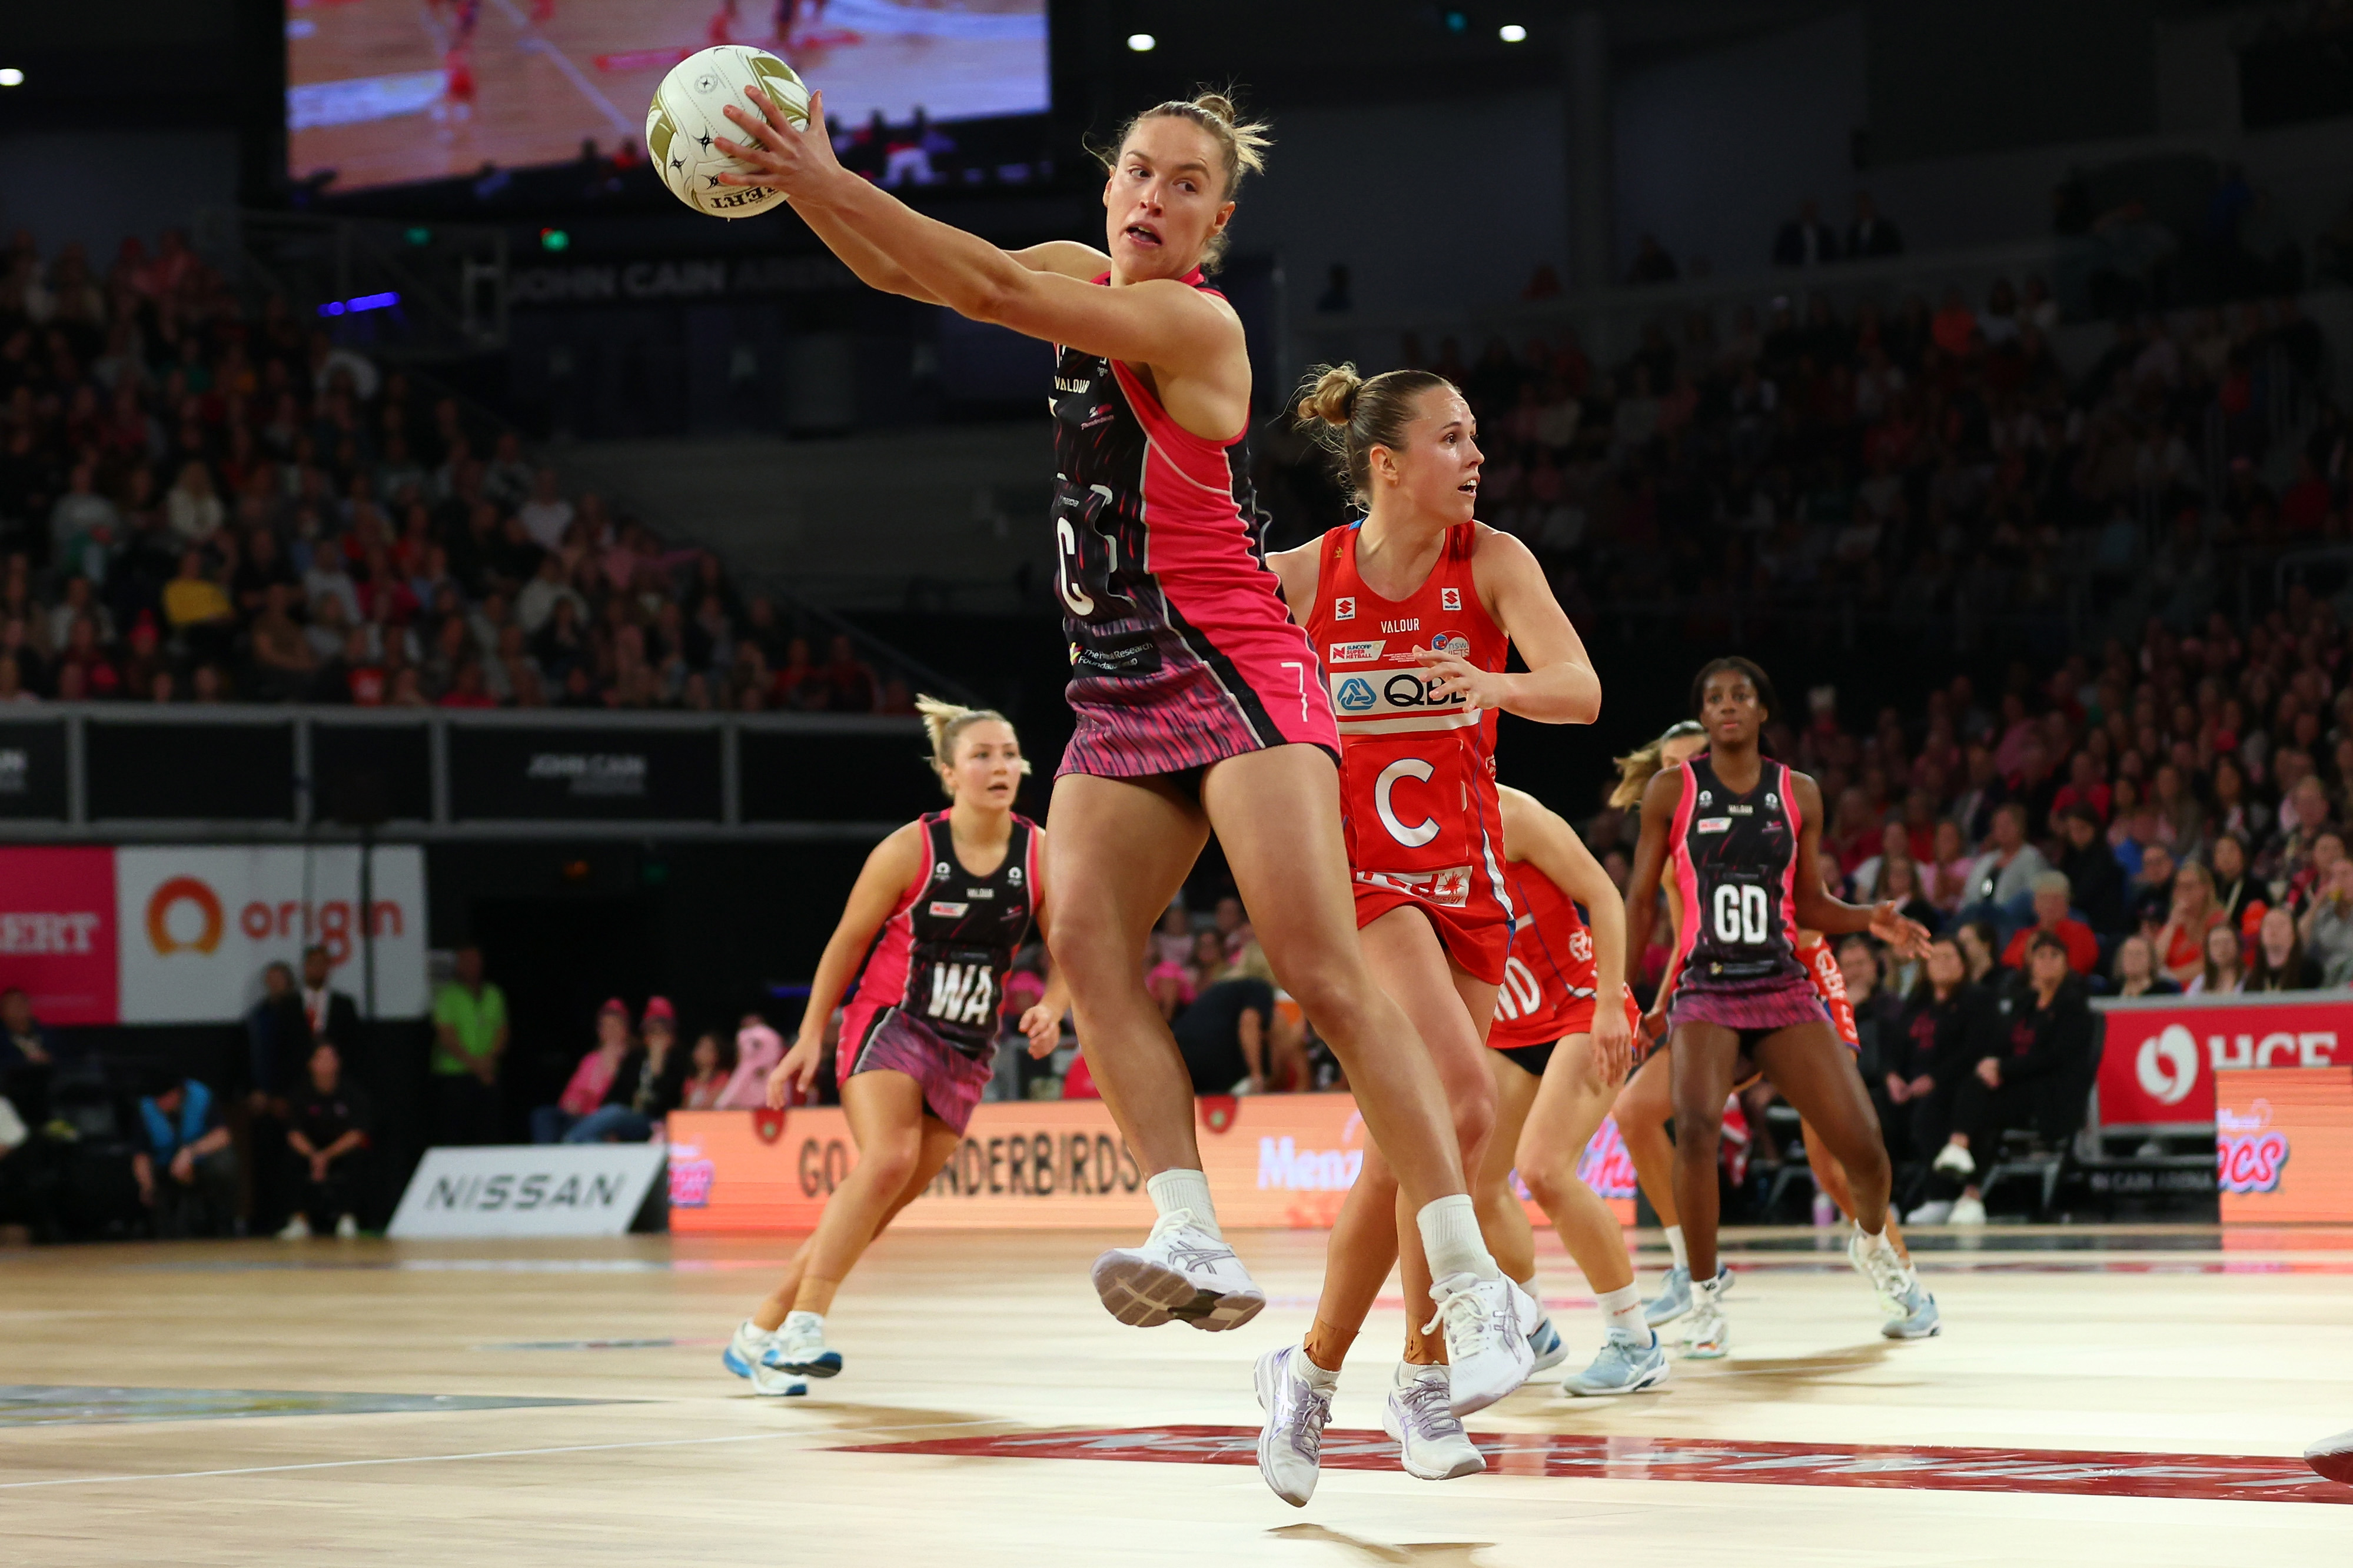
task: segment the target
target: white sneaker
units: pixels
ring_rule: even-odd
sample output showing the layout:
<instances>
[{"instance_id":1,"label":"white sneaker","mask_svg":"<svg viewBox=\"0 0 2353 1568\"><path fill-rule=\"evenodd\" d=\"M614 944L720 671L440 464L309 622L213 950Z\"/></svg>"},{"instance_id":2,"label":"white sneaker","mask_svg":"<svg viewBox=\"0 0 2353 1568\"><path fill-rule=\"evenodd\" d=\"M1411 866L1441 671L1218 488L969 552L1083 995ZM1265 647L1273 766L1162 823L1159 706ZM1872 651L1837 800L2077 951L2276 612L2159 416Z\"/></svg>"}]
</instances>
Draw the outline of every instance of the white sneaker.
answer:
<instances>
[{"instance_id":1,"label":"white sneaker","mask_svg":"<svg viewBox=\"0 0 2353 1568\"><path fill-rule=\"evenodd\" d=\"M1949 1142L1936 1155L1932 1163L1932 1169L1964 1179L1976 1173L1976 1167L1973 1156L1968 1149Z\"/></svg>"},{"instance_id":2,"label":"white sneaker","mask_svg":"<svg viewBox=\"0 0 2353 1568\"><path fill-rule=\"evenodd\" d=\"M1949 1200L1932 1200L1919 1205L1905 1217L1905 1224L1914 1226L1934 1226L1947 1224L1956 1205Z\"/></svg>"},{"instance_id":3,"label":"white sneaker","mask_svg":"<svg viewBox=\"0 0 2353 1568\"><path fill-rule=\"evenodd\" d=\"M1485 1461L1465 1433L1460 1419L1449 1410L1450 1368L1443 1364L1424 1366L1400 1362L1383 1408L1383 1430L1400 1444L1401 1465L1409 1474L1425 1480L1446 1480L1485 1470Z\"/></svg>"},{"instance_id":4,"label":"white sneaker","mask_svg":"<svg viewBox=\"0 0 2353 1568\"><path fill-rule=\"evenodd\" d=\"M1684 1358L1701 1360L1724 1358L1728 1352L1730 1329L1721 1302L1725 1290L1725 1275L1720 1271L1717 1279L1692 1283L1692 1309L1683 1321Z\"/></svg>"},{"instance_id":5,"label":"white sneaker","mask_svg":"<svg viewBox=\"0 0 2353 1568\"><path fill-rule=\"evenodd\" d=\"M1539 1314L1536 1305L1514 1281L1502 1277L1486 1280L1464 1272L1436 1282L1430 1293L1437 1312L1421 1329L1425 1334L1442 1327L1450 1364L1450 1409L1459 1417L1490 1406L1519 1388L1532 1373L1535 1357L1527 1338Z\"/></svg>"},{"instance_id":6,"label":"white sneaker","mask_svg":"<svg viewBox=\"0 0 2353 1568\"><path fill-rule=\"evenodd\" d=\"M780 1335L763 1330L747 1318L738 1326L723 1353L723 1365L734 1375L749 1380L756 1394L779 1397L806 1395L807 1385L780 1369L764 1364L764 1358L776 1352Z\"/></svg>"},{"instance_id":7,"label":"white sneaker","mask_svg":"<svg viewBox=\"0 0 2353 1568\"><path fill-rule=\"evenodd\" d=\"M357 1238L360 1233L360 1227L354 1215L347 1214L339 1216L333 1235L339 1239L349 1240Z\"/></svg>"},{"instance_id":8,"label":"white sneaker","mask_svg":"<svg viewBox=\"0 0 2353 1568\"><path fill-rule=\"evenodd\" d=\"M1953 1205L1948 1223L1957 1226L1982 1226L1988 1223L1987 1212L1981 1199L1965 1194Z\"/></svg>"},{"instance_id":9,"label":"white sneaker","mask_svg":"<svg viewBox=\"0 0 2353 1568\"><path fill-rule=\"evenodd\" d=\"M754 1367L750 1380L754 1394L765 1397L802 1397L808 1394L808 1384L780 1369L762 1365Z\"/></svg>"},{"instance_id":10,"label":"white sneaker","mask_svg":"<svg viewBox=\"0 0 2353 1568\"><path fill-rule=\"evenodd\" d=\"M296 1213L276 1235L278 1239L290 1241L310 1239L311 1232L304 1215Z\"/></svg>"},{"instance_id":11,"label":"white sneaker","mask_svg":"<svg viewBox=\"0 0 2353 1568\"><path fill-rule=\"evenodd\" d=\"M1096 1259L1091 1277L1106 1310L1129 1326L1154 1327L1176 1318L1208 1331L1231 1330L1248 1322L1265 1307L1266 1299L1224 1239L1197 1225L1188 1210L1178 1208L1161 1215L1142 1247L1110 1250Z\"/></svg>"},{"instance_id":12,"label":"white sneaker","mask_svg":"<svg viewBox=\"0 0 2353 1568\"><path fill-rule=\"evenodd\" d=\"M1257 1458L1262 1479L1278 1497L1295 1507L1303 1507L1311 1500L1319 1478L1321 1436L1330 1417L1331 1390L1308 1384L1296 1370L1306 1359L1303 1348L1293 1344L1266 1352L1257 1361L1254 1376L1259 1401L1267 1414L1258 1440Z\"/></svg>"},{"instance_id":13,"label":"white sneaker","mask_svg":"<svg viewBox=\"0 0 2353 1568\"><path fill-rule=\"evenodd\" d=\"M1883 1232L1875 1237L1866 1234L1858 1224L1852 1226L1847 1253L1852 1266L1869 1282L1885 1310L1900 1318L1910 1315L1909 1299L1916 1284L1912 1270L1893 1242Z\"/></svg>"},{"instance_id":14,"label":"white sneaker","mask_svg":"<svg viewBox=\"0 0 2353 1568\"><path fill-rule=\"evenodd\" d=\"M823 1315L797 1310L788 1313L766 1353L758 1359L757 1365L788 1373L823 1378L836 1376L841 1369L843 1360L838 1352L827 1346Z\"/></svg>"}]
</instances>

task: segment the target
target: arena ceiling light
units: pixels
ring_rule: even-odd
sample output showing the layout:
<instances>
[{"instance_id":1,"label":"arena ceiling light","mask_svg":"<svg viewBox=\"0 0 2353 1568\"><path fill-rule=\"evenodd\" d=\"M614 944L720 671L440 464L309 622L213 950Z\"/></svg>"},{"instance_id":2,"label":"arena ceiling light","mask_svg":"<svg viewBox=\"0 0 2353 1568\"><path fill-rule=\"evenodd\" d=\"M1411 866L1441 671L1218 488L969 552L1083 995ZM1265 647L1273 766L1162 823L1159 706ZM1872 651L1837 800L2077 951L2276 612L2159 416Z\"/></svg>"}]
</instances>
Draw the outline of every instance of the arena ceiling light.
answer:
<instances>
[{"instance_id":1,"label":"arena ceiling light","mask_svg":"<svg viewBox=\"0 0 2353 1568\"><path fill-rule=\"evenodd\" d=\"M1149 52L1156 47L1156 38L1153 34L1139 32L1127 36L1126 46L1132 51L1140 53Z\"/></svg>"},{"instance_id":2,"label":"arena ceiling light","mask_svg":"<svg viewBox=\"0 0 2353 1568\"><path fill-rule=\"evenodd\" d=\"M0 87L11 88L21 85L25 79L25 74L19 68L0 68Z\"/></svg>"},{"instance_id":3,"label":"arena ceiling light","mask_svg":"<svg viewBox=\"0 0 2353 1568\"><path fill-rule=\"evenodd\" d=\"M1515 44L1525 41L1527 37L1527 30L1524 26L1517 24L1505 24L1499 28L1499 38L1508 44Z\"/></svg>"}]
</instances>

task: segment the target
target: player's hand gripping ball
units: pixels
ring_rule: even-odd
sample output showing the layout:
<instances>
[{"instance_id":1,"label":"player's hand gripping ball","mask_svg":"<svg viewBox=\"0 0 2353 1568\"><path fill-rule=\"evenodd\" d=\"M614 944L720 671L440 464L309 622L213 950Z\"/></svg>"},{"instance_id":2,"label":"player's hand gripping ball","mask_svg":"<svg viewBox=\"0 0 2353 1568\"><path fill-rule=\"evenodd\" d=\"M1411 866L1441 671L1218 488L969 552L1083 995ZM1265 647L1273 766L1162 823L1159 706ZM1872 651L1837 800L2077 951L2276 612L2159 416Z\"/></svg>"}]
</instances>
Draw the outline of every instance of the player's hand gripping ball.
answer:
<instances>
[{"instance_id":1,"label":"player's hand gripping ball","mask_svg":"<svg viewBox=\"0 0 2353 1568\"><path fill-rule=\"evenodd\" d=\"M722 174L750 173L752 167L720 149L718 142L744 135L725 116L727 107L746 105L746 89L759 87L797 129L807 125L809 94L798 76L781 58L749 46L721 45L691 55L665 76L649 106L645 132L650 163L671 193L698 212L732 219L762 212L781 202L784 194L774 187L727 183Z\"/></svg>"}]
</instances>

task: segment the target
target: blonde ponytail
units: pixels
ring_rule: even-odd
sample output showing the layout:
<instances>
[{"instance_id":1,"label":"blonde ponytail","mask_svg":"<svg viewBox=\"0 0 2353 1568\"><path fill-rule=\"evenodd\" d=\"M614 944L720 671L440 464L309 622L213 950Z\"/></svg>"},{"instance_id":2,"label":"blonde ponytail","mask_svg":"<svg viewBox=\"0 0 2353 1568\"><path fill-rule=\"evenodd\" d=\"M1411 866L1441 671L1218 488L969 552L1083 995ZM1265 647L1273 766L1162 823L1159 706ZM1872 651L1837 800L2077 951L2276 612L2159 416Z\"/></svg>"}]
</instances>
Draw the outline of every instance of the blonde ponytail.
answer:
<instances>
[{"instance_id":1,"label":"blonde ponytail","mask_svg":"<svg viewBox=\"0 0 2353 1568\"><path fill-rule=\"evenodd\" d=\"M1650 781L1662 770L1664 748L1671 742L1704 732L1702 725L1688 720L1678 721L1651 742L1615 761L1620 778L1609 797L1609 806L1627 810L1638 805Z\"/></svg>"},{"instance_id":2,"label":"blonde ponytail","mask_svg":"<svg viewBox=\"0 0 2353 1568\"><path fill-rule=\"evenodd\" d=\"M953 771L957 742L964 731L975 723L991 721L1005 723L1010 731L1010 721L994 709L971 709L922 694L915 700L914 708L923 720L932 744L930 763L942 778L943 790L953 798L955 791L946 775ZM1029 758L1023 757L1018 770L1025 777L1034 772Z\"/></svg>"}]
</instances>

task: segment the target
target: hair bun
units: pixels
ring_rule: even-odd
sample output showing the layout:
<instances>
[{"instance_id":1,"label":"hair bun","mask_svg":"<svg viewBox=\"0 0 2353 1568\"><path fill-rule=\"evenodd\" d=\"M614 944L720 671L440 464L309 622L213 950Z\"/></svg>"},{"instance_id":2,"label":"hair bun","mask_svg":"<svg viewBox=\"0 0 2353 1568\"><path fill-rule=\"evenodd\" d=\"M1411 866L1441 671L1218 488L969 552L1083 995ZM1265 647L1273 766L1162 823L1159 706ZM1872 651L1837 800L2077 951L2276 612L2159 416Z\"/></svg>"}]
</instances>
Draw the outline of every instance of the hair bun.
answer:
<instances>
[{"instance_id":1,"label":"hair bun","mask_svg":"<svg viewBox=\"0 0 2353 1568\"><path fill-rule=\"evenodd\" d=\"M1196 96L1192 101L1195 108L1229 125L1233 125L1238 121L1238 110L1233 101L1225 94L1215 91L1203 91Z\"/></svg>"},{"instance_id":2,"label":"hair bun","mask_svg":"<svg viewBox=\"0 0 2353 1568\"><path fill-rule=\"evenodd\" d=\"M1334 426L1345 426L1350 423L1363 382L1353 363L1324 367L1299 404L1298 416L1303 421L1316 420Z\"/></svg>"}]
</instances>

